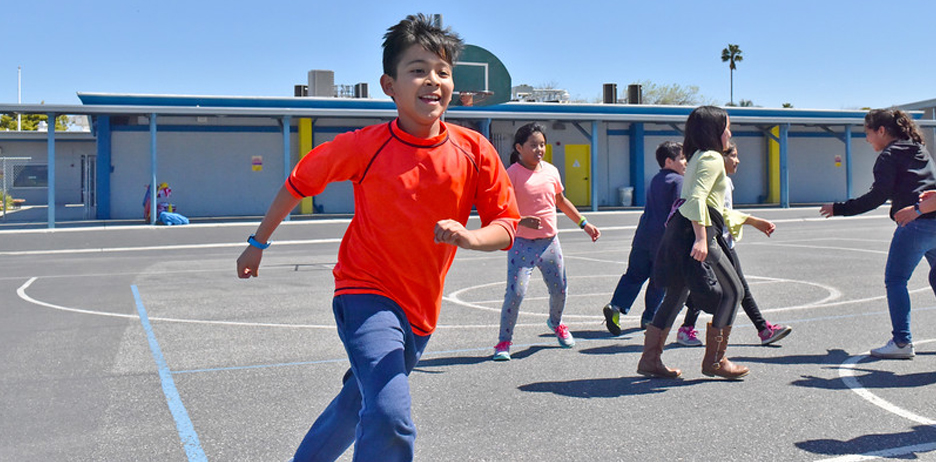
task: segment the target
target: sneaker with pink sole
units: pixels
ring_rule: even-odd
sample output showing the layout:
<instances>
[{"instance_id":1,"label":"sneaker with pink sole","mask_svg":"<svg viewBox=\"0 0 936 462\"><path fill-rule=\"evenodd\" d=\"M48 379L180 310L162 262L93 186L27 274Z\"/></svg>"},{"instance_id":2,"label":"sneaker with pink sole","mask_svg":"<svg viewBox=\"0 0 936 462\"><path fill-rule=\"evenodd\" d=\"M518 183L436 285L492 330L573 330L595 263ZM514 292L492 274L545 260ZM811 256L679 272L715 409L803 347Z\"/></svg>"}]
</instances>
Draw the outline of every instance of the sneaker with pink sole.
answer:
<instances>
[{"instance_id":1,"label":"sneaker with pink sole","mask_svg":"<svg viewBox=\"0 0 936 462\"><path fill-rule=\"evenodd\" d=\"M559 344L564 348L571 348L575 345L575 341L567 326L560 322L560 324L556 326L552 324L551 320L547 320L547 326L556 334Z\"/></svg>"},{"instance_id":2,"label":"sneaker with pink sole","mask_svg":"<svg viewBox=\"0 0 936 462\"><path fill-rule=\"evenodd\" d=\"M766 327L758 333L762 345L769 345L778 341L790 334L792 330L791 327L780 325L773 325L768 322Z\"/></svg>"},{"instance_id":3,"label":"sneaker with pink sole","mask_svg":"<svg viewBox=\"0 0 936 462\"><path fill-rule=\"evenodd\" d=\"M677 332L677 343L681 345L688 346L702 346L702 342L697 336L698 332L691 326L681 326Z\"/></svg>"},{"instance_id":4,"label":"sneaker with pink sole","mask_svg":"<svg viewBox=\"0 0 936 462\"><path fill-rule=\"evenodd\" d=\"M508 341L504 341L498 343L495 347L495 352L493 357L493 361L509 361L511 358L509 350L512 343Z\"/></svg>"}]
</instances>

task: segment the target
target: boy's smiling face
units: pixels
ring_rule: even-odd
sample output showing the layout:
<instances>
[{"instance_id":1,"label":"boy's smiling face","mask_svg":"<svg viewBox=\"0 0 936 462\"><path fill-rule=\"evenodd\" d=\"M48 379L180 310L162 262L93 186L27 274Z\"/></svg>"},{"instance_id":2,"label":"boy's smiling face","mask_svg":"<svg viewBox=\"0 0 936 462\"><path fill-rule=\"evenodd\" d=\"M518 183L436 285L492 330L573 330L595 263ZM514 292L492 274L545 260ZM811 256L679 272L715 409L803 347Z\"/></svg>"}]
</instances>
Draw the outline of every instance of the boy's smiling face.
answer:
<instances>
[{"instance_id":1,"label":"boy's smiling face","mask_svg":"<svg viewBox=\"0 0 936 462\"><path fill-rule=\"evenodd\" d=\"M395 78L385 74L380 79L382 90L395 101L398 111L400 128L410 134L424 139L438 135L440 131L440 120L450 102L454 87L451 64L419 45L412 45L404 52L397 66Z\"/></svg>"}]
</instances>

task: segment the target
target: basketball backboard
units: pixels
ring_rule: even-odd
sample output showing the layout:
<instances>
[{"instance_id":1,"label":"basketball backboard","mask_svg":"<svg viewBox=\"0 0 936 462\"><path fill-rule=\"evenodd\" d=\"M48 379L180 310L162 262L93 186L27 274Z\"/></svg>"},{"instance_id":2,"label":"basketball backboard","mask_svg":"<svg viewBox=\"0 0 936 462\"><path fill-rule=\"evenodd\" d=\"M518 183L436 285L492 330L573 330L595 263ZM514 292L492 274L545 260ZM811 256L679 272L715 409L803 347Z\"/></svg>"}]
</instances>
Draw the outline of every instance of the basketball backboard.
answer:
<instances>
[{"instance_id":1,"label":"basketball backboard","mask_svg":"<svg viewBox=\"0 0 936 462\"><path fill-rule=\"evenodd\" d=\"M511 81L510 76L506 68L500 60L486 49L473 45L466 45L454 67L454 83L455 83L452 106L486 106L509 101L511 96Z\"/></svg>"}]
</instances>

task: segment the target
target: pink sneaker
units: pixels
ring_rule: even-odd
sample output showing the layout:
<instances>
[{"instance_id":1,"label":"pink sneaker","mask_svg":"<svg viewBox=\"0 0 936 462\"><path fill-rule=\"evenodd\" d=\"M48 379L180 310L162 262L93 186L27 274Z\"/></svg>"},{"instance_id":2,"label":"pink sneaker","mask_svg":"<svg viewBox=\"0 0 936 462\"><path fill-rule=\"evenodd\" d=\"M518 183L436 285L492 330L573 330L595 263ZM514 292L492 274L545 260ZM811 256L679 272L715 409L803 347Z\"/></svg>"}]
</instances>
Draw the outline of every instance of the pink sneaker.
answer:
<instances>
[{"instance_id":1,"label":"pink sneaker","mask_svg":"<svg viewBox=\"0 0 936 462\"><path fill-rule=\"evenodd\" d=\"M498 343L495 347L495 351L494 355L492 359L495 361L509 361L511 358L509 351L512 342L507 341L503 341Z\"/></svg>"},{"instance_id":2,"label":"pink sneaker","mask_svg":"<svg viewBox=\"0 0 936 462\"><path fill-rule=\"evenodd\" d=\"M677 343L681 345L688 346L702 346L702 341L697 338L698 332L691 326L682 326L678 329L677 336Z\"/></svg>"},{"instance_id":3,"label":"pink sneaker","mask_svg":"<svg viewBox=\"0 0 936 462\"><path fill-rule=\"evenodd\" d=\"M564 348L570 348L575 345L575 341L568 328L565 324L561 323L557 326L553 325L550 320L547 320L547 326L556 334L559 344Z\"/></svg>"},{"instance_id":4,"label":"pink sneaker","mask_svg":"<svg viewBox=\"0 0 936 462\"><path fill-rule=\"evenodd\" d=\"M791 327L780 325L773 325L768 322L766 327L758 333L762 345L768 345L777 342L791 333L792 329Z\"/></svg>"}]
</instances>

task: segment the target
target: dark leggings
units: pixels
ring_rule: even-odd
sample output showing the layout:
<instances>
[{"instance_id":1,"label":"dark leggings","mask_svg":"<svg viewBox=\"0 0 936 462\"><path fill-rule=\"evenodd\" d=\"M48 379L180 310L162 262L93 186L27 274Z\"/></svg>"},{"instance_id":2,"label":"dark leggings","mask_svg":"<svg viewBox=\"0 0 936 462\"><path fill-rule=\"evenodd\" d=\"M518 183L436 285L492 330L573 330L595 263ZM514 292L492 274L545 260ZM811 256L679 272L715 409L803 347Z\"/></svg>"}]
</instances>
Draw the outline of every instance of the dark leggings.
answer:
<instances>
[{"instance_id":1,"label":"dark leggings","mask_svg":"<svg viewBox=\"0 0 936 462\"><path fill-rule=\"evenodd\" d=\"M733 247L728 251L734 267L743 287L743 296L741 300L741 306L758 331L761 331L768 326L760 311L755 301L742 271L739 258ZM690 294L686 305L687 312L682 326L695 326L701 310L694 303Z\"/></svg>"},{"instance_id":2,"label":"dark leggings","mask_svg":"<svg viewBox=\"0 0 936 462\"><path fill-rule=\"evenodd\" d=\"M744 287L729 257L724 253L719 245L714 243L714 238L710 238L709 252L706 261L713 270L721 290L721 296L713 315L712 325L717 329L732 325L740 299L744 291ZM668 329L672 327L682 307L686 303L689 293L689 285L678 277L673 280L667 287L664 299L657 311L652 323L656 327L662 329Z\"/></svg>"}]
</instances>

